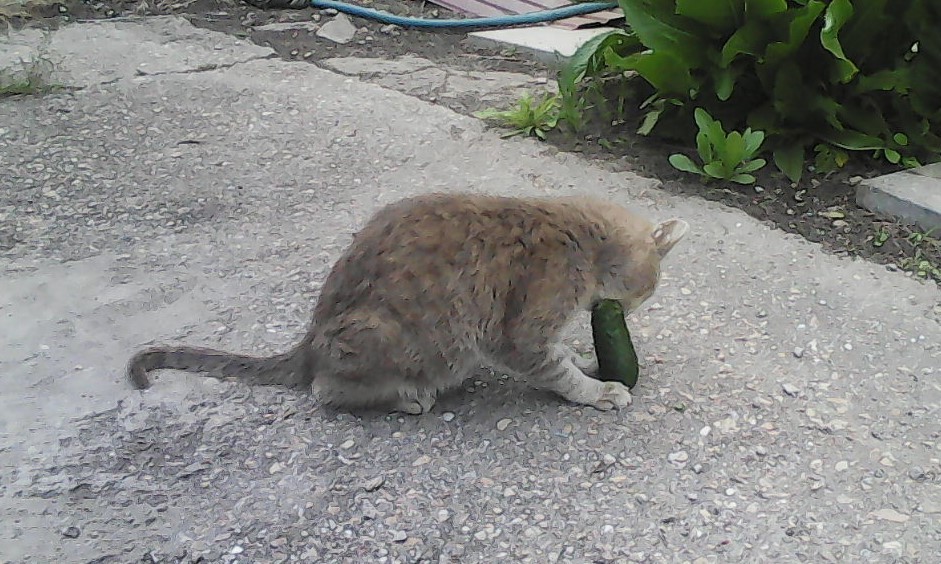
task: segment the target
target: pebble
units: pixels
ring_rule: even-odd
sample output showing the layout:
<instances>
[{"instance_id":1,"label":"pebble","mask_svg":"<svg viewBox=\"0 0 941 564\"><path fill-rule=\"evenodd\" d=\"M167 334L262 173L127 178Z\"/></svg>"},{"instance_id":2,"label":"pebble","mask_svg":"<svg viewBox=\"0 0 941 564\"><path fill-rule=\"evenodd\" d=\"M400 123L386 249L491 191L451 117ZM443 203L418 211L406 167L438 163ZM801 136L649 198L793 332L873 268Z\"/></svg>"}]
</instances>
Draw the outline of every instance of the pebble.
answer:
<instances>
[{"instance_id":1,"label":"pebble","mask_svg":"<svg viewBox=\"0 0 941 564\"><path fill-rule=\"evenodd\" d=\"M237 545L231 548L230 551L231 554L241 554L244 550L241 546Z\"/></svg>"},{"instance_id":2,"label":"pebble","mask_svg":"<svg viewBox=\"0 0 941 564\"><path fill-rule=\"evenodd\" d=\"M496 427L498 430L502 431L506 430L508 426L512 423L512 419L508 418L504 418L497 422Z\"/></svg>"},{"instance_id":3,"label":"pebble","mask_svg":"<svg viewBox=\"0 0 941 564\"><path fill-rule=\"evenodd\" d=\"M427 464L431 462L431 457L427 455L422 455L413 461L412 466L421 466Z\"/></svg>"},{"instance_id":4,"label":"pebble","mask_svg":"<svg viewBox=\"0 0 941 564\"><path fill-rule=\"evenodd\" d=\"M455 414L452 412L445 412L442 414L442 418L445 422L449 422L455 419Z\"/></svg>"},{"instance_id":5,"label":"pebble","mask_svg":"<svg viewBox=\"0 0 941 564\"><path fill-rule=\"evenodd\" d=\"M844 471L848 469L849 468L849 464L848 462L844 460L845 461L840 461L836 463L835 468L836 471Z\"/></svg>"},{"instance_id":6,"label":"pebble","mask_svg":"<svg viewBox=\"0 0 941 564\"><path fill-rule=\"evenodd\" d=\"M347 450L351 448L355 445L355 441L351 439L349 439L340 445L341 450L342 449Z\"/></svg>"},{"instance_id":7,"label":"pebble","mask_svg":"<svg viewBox=\"0 0 941 564\"><path fill-rule=\"evenodd\" d=\"M881 520L897 523L906 523L910 518L910 516L901 513L891 508L886 508L873 512L872 516Z\"/></svg>"},{"instance_id":8,"label":"pebble","mask_svg":"<svg viewBox=\"0 0 941 564\"><path fill-rule=\"evenodd\" d=\"M883 549L887 551L898 551L902 549L902 543L898 541L889 541L882 544Z\"/></svg>"},{"instance_id":9,"label":"pebble","mask_svg":"<svg viewBox=\"0 0 941 564\"><path fill-rule=\"evenodd\" d=\"M370 492L375 491L382 487L384 483L384 477L380 475L370 479L364 483L363 487L366 491Z\"/></svg>"},{"instance_id":10,"label":"pebble","mask_svg":"<svg viewBox=\"0 0 941 564\"><path fill-rule=\"evenodd\" d=\"M392 535L393 542L405 542L408 538L407 533L403 531L395 531Z\"/></svg>"},{"instance_id":11,"label":"pebble","mask_svg":"<svg viewBox=\"0 0 941 564\"><path fill-rule=\"evenodd\" d=\"M80 536L81 532L79 528L74 526L69 526L62 531L62 536L72 539L78 538Z\"/></svg>"},{"instance_id":12,"label":"pebble","mask_svg":"<svg viewBox=\"0 0 941 564\"><path fill-rule=\"evenodd\" d=\"M668 454L668 461L672 464L678 467L683 467L689 459L689 454L685 451L679 451Z\"/></svg>"},{"instance_id":13,"label":"pebble","mask_svg":"<svg viewBox=\"0 0 941 564\"><path fill-rule=\"evenodd\" d=\"M450 512L446 509L441 509L436 513L436 518L439 523L443 523L447 521L450 517Z\"/></svg>"},{"instance_id":14,"label":"pebble","mask_svg":"<svg viewBox=\"0 0 941 564\"><path fill-rule=\"evenodd\" d=\"M796 358L802 358L804 354L805 350L804 348L800 347L794 347L792 355Z\"/></svg>"},{"instance_id":15,"label":"pebble","mask_svg":"<svg viewBox=\"0 0 941 564\"><path fill-rule=\"evenodd\" d=\"M794 385L789 383L782 384L782 389L784 392L786 394L793 397L797 397L800 393L800 389Z\"/></svg>"},{"instance_id":16,"label":"pebble","mask_svg":"<svg viewBox=\"0 0 941 564\"><path fill-rule=\"evenodd\" d=\"M270 474L274 474L280 472L283 468L283 467L279 462L275 462L270 466L268 470Z\"/></svg>"}]
</instances>

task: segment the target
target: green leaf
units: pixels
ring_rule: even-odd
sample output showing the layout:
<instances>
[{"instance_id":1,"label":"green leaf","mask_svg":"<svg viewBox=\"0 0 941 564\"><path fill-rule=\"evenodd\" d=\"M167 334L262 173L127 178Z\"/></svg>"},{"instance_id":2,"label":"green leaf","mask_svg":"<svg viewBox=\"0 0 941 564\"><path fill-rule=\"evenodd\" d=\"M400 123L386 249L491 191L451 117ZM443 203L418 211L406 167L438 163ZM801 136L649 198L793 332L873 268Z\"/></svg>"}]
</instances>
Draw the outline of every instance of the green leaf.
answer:
<instances>
[{"instance_id":1,"label":"green leaf","mask_svg":"<svg viewBox=\"0 0 941 564\"><path fill-rule=\"evenodd\" d=\"M910 89L911 74L909 68L905 67L900 68L886 69L874 72L870 75L857 74L856 80L853 84L854 93L861 94L877 90L882 91L893 91L902 95L907 94Z\"/></svg>"},{"instance_id":2,"label":"green leaf","mask_svg":"<svg viewBox=\"0 0 941 564\"><path fill-rule=\"evenodd\" d=\"M909 142L908 138L905 134L901 133L897 133L893 135L893 140L899 145L903 146L907 146Z\"/></svg>"},{"instance_id":3,"label":"green leaf","mask_svg":"<svg viewBox=\"0 0 941 564\"><path fill-rule=\"evenodd\" d=\"M728 179L732 174L723 166L721 162L713 162L703 165L703 171L708 175L717 179Z\"/></svg>"},{"instance_id":4,"label":"green leaf","mask_svg":"<svg viewBox=\"0 0 941 564\"><path fill-rule=\"evenodd\" d=\"M735 170L742 173L747 173L754 172L762 168L766 165L766 160L761 158L747 161L740 166Z\"/></svg>"},{"instance_id":5,"label":"green leaf","mask_svg":"<svg viewBox=\"0 0 941 564\"><path fill-rule=\"evenodd\" d=\"M736 71L730 68L720 68L715 71L713 78L716 96L719 100L724 101L728 100L732 95L735 83L735 79Z\"/></svg>"},{"instance_id":6,"label":"green leaf","mask_svg":"<svg viewBox=\"0 0 941 564\"><path fill-rule=\"evenodd\" d=\"M894 164L898 164L901 159L901 155L896 151L887 147L884 151L886 158L890 163Z\"/></svg>"},{"instance_id":7,"label":"green leaf","mask_svg":"<svg viewBox=\"0 0 941 564\"><path fill-rule=\"evenodd\" d=\"M686 95L696 84L691 75L689 66L677 57L667 52L649 52L639 53L626 57L622 57L609 50L605 52L605 62L609 67L620 70L634 70L663 95Z\"/></svg>"},{"instance_id":8,"label":"green leaf","mask_svg":"<svg viewBox=\"0 0 941 564\"><path fill-rule=\"evenodd\" d=\"M765 62L773 67L796 52L804 42L812 26L826 7L825 3L820 0L808 0L804 7L792 7L784 14L791 20L788 25L787 40L774 42L769 45L765 53Z\"/></svg>"},{"instance_id":9,"label":"green leaf","mask_svg":"<svg viewBox=\"0 0 941 564\"><path fill-rule=\"evenodd\" d=\"M850 130L829 132L822 137L831 144L849 150L874 150L884 148L884 142L877 137Z\"/></svg>"},{"instance_id":10,"label":"green leaf","mask_svg":"<svg viewBox=\"0 0 941 564\"><path fill-rule=\"evenodd\" d=\"M739 173L732 176L729 180L741 184L752 184L757 180L753 175L745 173Z\"/></svg>"},{"instance_id":11,"label":"green leaf","mask_svg":"<svg viewBox=\"0 0 941 564\"><path fill-rule=\"evenodd\" d=\"M701 174L703 173L702 169L693 162L688 156L681 154L673 154L668 159L671 165L678 170L685 172L697 174Z\"/></svg>"},{"instance_id":12,"label":"green leaf","mask_svg":"<svg viewBox=\"0 0 941 564\"><path fill-rule=\"evenodd\" d=\"M707 130L714 122L713 118L709 114L706 110L698 106L694 111L694 119L696 124L701 131Z\"/></svg>"},{"instance_id":13,"label":"green leaf","mask_svg":"<svg viewBox=\"0 0 941 564\"><path fill-rule=\"evenodd\" d=\"M742 134L737 131L733 131L727 135L724 145L720 149L721 159L727 169L734 169L743 162L745 154L745 142Z\"/></svg>"},{"instance_id":14,"label":"green leaf","mask_svg":"<svg viewBox=\"0 0 941 564\"><path fill-rule=\"evenodd\" d=\"M793 144L777 148L773 153L773 159L777 167L794 183L799 182L803 172L804 154L804 147L798 144Z\"/></svg>"},{"instance_id":15,"label":"green leaf","mask_svg":"<svg viewBox=\"0 0 941 564\"><path fill-rule=\"evenodd\" d=\"M692 19L709 27L711 31L726 32L735 26L744 18L744 0L721 0L717 1L703 0L676 0L675 13L682 16Z\"/></svg>"},{"instance_id":16,"label":"green leaf","mask_svg":"<svg viewBox=\"0 0 941 564\"><path fill-rule=\"evenodd\" d=\"M710 143L708 136L705 130L700 130L696 136L696 141L697 151L700 158L704 163L711 162L713 161L715 157L712 143Z\"/></svg>"},{"instance_id":17,"label":"green leaf","mask_svg":"<svg viewBox=\"0 0 941 564\"><path fill-rule=\"evenodd\" d=\"M745 0L745 11L746 15L749 20L756 19L766 19L773 15L781 13L787 10L787 0Z\"/></svg>"},{"instance_id":18,"label":"green leaf","mask_svg":"<svg viewBox=\"0 0 941 564\"><path fill-rule=\"evenodd\" d=\"M705 62L708 49L706 38L690 29L689 22L673 12L673 2L651 2L647 0L620 0L620 5L630 28L644 46L655 52L668 53L694 67L699 67Z\"/></svg>"},{"instance_id":19,"label":"green leaf","mask_svg":"<svg viewBox=\"0 0 941 564\"><path fill-rule=\"evenodd\" d=\"M725 141L726 135L720 123L712 118L704 108L697 108L694 111L694 119L701 133L703 133L710 144L716 148L720 148Z\"/></svg>"},{"instance_id":20,"label":"green leaf","mask_svg":"<svg viewBox=\"0 0 941 564\"><path fill-rule=\"evenodd\" d=\"M772 37L771 31L766 23L757 21L749 21L743 26L737 29L726 42L721 49L720 67L728 67L739 54L747 54L757 58L762 54L764 49Z\"/></svg>"},{"instance_id":21,"label":"green leaf","mask_svg":"<svg viewBox=\"0 0 941 564\"><path fill-rule=\"evenodd\" d=\"M754 131L749 128L745 131L744 135L746 151L746 157L751 157L759 151L765 139L765 135L763 131Z\"/></svg>"},{"instance_id":22,"label":"green leaf","mask_svg":"<svg viewBox=\"0 0 941 564\"><path fill-rule=\"evenodd\" d=\"M663 110L661 109L655 109L646 113L637 131L638 135L648 136L659 120L659 119Z\"/></svg>"},{"instance_id":23,"label":"green leaf","mask_svg":"<svg viewBox=\"0 0 941 564\"><path fill-rule=\"evenodd\" d=\"M581 45L569 59L561 71L559 77L560 90L569 89L573 92L577 83L581 81L585 76L595 74L599 61L598 54L609 48L623 56L639 50L642 46L636 36L629 32L621 29L615 29L596 36Z\"/></svg>"},{"instance_id":24,"label":"green leaf","mask_svg":"<svg viewBox=\"0 0 941 564\"><path fill-rule=\"evenodd\" d=\"M840 31L849 19L853 16L854 10L850 0L832 0L825 11L824 18L824 25L820 33L820 40L823 47L837 58L836 76L841 83L847 83L857 74L858 68L845 55L838 36Z\"/></svg>"}]
</instances>

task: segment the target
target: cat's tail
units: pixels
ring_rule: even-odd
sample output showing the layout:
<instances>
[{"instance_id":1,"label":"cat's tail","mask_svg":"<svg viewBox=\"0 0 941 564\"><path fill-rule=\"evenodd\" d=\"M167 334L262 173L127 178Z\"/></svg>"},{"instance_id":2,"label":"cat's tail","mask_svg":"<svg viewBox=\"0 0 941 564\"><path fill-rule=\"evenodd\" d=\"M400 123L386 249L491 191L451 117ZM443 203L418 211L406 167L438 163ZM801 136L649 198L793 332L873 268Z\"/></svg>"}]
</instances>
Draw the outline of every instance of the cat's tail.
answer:
<instances>
[{"instance_id":1,"label":"cat's tail","mask_svg":"<svg viewBox=\"0 0 941 564\"><path fill-rule=\"evenodd\" d=\"M138 389L148 389L151 383L147 372L162 369L170 369L199 372L218 379L235 378L251 385L279 385L291 388L309 387L313 379L312 368L303 361L300 346L288 352L270 357L261 357L233 354L213 349L184 346L176 347L153 347L139 351L130 359L127 369L128 380Z\"/></svg>"}]
</instances>

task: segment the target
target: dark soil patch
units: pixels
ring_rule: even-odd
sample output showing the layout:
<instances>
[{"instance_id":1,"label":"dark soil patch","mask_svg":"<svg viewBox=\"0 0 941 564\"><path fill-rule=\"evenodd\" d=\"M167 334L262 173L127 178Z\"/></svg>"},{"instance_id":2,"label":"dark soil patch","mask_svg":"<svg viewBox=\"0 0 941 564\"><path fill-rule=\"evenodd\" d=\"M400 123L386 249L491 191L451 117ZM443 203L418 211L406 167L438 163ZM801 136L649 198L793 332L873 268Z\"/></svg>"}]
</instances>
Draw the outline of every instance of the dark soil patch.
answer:
<instances>
[{"instance_id":1,"label":"dark soil patch","mask_svg":"<svg viewBox=\"0 0 941 564\"><path fill-rule=\"evenodd\" d=\"M689 152L689 148L635 135L637 115L618 122L602 112L595 112L578 136L559 132L551 133L549 142L564 150L577 152L609 162L615 167L662 180L664 188L675 193L693 195L735 207L771 225L822 244L825 249L836 254L864 257L892 269L902 268L919 274L941 280L941 243L931 238L918 241L919 229L874 215L854 203L855 184L862 179L897 170L885 162L860 160L829 176L808 172L796 187L770 165L759 172L756 186L704 182L673 169L666 158L674 152ZM258 31L257 27L268 23L324 20L331 16L330 11L281 9L261 10L238 0L196 0L190 4L153 0L68 0L64 3L32 9L32 20L13 19L14 28L29 25L55 27L65 20L102 19L136 14L149 15L174 13L188 18L194 25L251 39L257 43L270 46L284 59L316 61L334 57L371 57L388 59L404 55L413 55L467 70L500 70L545 75L544 66L508 51L502 53L466 45L464 31L423 31L395 28L359 18L351 18L360 31L351 43L341 46L306 31ZM462 17L425 2L402 0L354 0L360 5L403 15L448 18Z\"/></svg>"},{"instance_id":2,"label":"dark soil patch","mask_svg":"<svg viewBox=\"0 0 941 564\"><path fill-rule=\"evenodd\" d=\"M641 120L640 113L616 121L611 111L597 110L589 113L587 122L577 136L567 132L552 132L550 141L562 149L613 162L619 168L661 180L665 189L677 194L692 195L738 208L752 216L787 232L798 234L811 241L819 243L832 254L865 258L894 270L902 269L941 282L941 234L927 238L918 227L878 216L856 204L854 191L861 180L901 170L888 162L856 158L840 170L827 175L807 170L798 185L792 183L770 163L755 174L758 180L752 187L721 181L705 183L675 169L667 162L670 154L683 153L696 158L693 140L695 132L689 132L690 144L686 145L641 136L634 133ZM643 92L631 97L625 107L635 107L651 93Z\"/></svg>"}]
</instances>

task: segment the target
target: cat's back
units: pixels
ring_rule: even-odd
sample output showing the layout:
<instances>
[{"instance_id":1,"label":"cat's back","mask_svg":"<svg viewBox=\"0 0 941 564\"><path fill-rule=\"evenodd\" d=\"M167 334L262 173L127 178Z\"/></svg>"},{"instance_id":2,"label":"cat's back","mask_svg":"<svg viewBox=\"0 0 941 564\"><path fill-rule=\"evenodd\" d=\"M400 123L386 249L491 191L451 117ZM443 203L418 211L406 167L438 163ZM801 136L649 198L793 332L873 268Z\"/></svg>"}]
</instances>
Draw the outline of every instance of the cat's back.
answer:
<instances>
[{"instance_id":1,"label":"cat's back","mask_svg":"<svg viewBox=\"0 0 941 564\"><path fill-rule=\"evenodd\" d=\"M523 198L460 193L456 194L433 193L404 199L381 208L356 235L337 267L357 264L359 268L367 268L371 265L392 264L445 262L452 265L469 261L494 259L500 253L527 254L543 252L558 253L566 250L589 249L592 245L612 235L614 230L649 231L646 220L613 203L589 197Z\"/></svg>"},{"instance_id":2,"label":"cat's back","mask_svg":"<svg viewBox=\"0 0 941 564\"><path fill-rule=\"evenodd\" d=\"M464 289L490 289L526 278L553 276L565 277L571 270L589 270L594 247L610 235L613 217L628 212L613 204L586 197L545 199L507 197L471 194L428 194L401 200L381 208L354 237L351 245L335 265L321 292L322 307L337 311L378 291L394 289L398 296L423 294L423 300L454 295Z\"/></svg>"}]
</instances>

